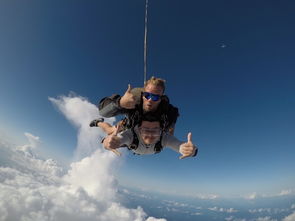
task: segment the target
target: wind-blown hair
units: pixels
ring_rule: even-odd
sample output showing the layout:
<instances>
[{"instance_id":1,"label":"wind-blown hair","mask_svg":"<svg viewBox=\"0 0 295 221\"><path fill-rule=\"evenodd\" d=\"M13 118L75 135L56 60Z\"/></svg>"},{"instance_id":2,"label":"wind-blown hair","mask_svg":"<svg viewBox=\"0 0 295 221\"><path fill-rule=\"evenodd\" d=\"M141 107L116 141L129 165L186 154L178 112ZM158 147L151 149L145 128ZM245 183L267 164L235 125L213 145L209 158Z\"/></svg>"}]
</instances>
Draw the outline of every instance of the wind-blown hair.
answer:
<instances>
[{"instance_id":1,"label":"wind-blown hair","mask_svg":"<svg viewBox=\"0 0 295 221\"><path fill-rule=\"evenodd\" d=\"M150 79L145 82L144 87L145 88L148 84L152 84L156 86L161 87L163 90L163 94L165 90L165 82L167 82L163 79L154 77L153 75Z\"/></svg>"}]
</instances>

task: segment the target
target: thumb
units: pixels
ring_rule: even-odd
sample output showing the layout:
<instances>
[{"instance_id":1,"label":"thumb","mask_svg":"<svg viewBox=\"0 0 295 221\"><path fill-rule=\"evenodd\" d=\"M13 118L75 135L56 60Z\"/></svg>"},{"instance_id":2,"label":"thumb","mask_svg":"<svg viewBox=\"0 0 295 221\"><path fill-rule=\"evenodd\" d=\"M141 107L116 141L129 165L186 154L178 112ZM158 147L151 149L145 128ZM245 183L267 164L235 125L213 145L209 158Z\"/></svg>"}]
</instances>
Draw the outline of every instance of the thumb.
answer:
<instances>
[{"instance_id":1,"label":"thumb","mask_svg":"<svg viewBox=\"0 0 295 221\"><path fill-rule=\"evenodd\" d=\"M117 135L119 132L120 126L118 124L115 128L113 135L117 136Z\"/></svg>"},{"instance_id":2,"label":"thumb","mask_svg":"<svg viewBox=\"0 0 295 221\"><path fill-rule=\"evenodd\" d=\"M127 93L131 93L132 88L130 84L128 84L128 88L126 92Z\"/></svg>"},{"instance_id":3,"label":"thumb","mask_svg":"<svg viewBox=\"0 0 295 221\"><path fill-rule=\"evenodd\" d=\"M189 132L187 138L189 144L189 142L192 143L192 134L193 133Z\"/></svg>"}]
</instances>

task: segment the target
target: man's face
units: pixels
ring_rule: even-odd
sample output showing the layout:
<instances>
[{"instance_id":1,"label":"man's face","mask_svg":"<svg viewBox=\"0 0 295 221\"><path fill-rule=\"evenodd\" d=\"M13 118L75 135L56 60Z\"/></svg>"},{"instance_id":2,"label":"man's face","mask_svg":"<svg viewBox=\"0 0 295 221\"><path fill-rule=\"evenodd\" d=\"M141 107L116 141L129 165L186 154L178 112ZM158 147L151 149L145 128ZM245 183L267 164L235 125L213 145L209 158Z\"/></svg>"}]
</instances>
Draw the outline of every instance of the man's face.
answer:
<instances>
[{"instance_id":1,"label":"man's face","mask_svg":"<svg viewBox=\"0 0 295 221\"><path fill-rule=\"evenodd\" d=\"M147 112L154 111L156 110L161 101L161 97L156 101L153 100L153 97L150 96L157 95L162 96L163 94L163 89L161 87L153 85L154 84L149 84L145 87L144 92L147 92L151 94L147 99L144 95L143 98L143 110Z\"/></svg>"},{"instance_id":2,"label":"man's face","mask_svg":"<svg viewBox=\"0 0 295 221\"><path fill-rule=\"evenodd\" d=\"M142 121L142 123L140 127L139 128L140 135L142 139L145 144L152 144L156 143L159 139L161 134L161 130L159 121L149 122L151 121Z\"/></svg>"}]
</instances>

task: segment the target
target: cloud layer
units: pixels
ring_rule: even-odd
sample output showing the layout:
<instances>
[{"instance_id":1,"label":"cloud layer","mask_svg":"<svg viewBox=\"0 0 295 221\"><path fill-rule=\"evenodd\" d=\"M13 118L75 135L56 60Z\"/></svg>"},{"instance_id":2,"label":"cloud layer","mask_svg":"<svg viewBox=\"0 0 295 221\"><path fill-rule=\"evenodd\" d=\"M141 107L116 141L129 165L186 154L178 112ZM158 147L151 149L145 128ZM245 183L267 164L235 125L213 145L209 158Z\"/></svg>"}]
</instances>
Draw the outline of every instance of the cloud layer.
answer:
<instances>
[{"instance_id":1,"label":"cloud layer","mask_svg":"<svg viewBox=\"0 0 295 221\"><path fill-rule=\"evenodd\" d=\"M0 220L20 220L25 221L34 220L75 221L81 220L86 221L99 220L104 221L121 220L125 221L134 220L138 221L145 220L151 221L158 220L166 220L148 217L141 207L130 209L123 206L117 199L117 182L114 176L114 169L118 163L118 158L111 152L106 151L98 146L98 137L102 135L98 128L89 128L88 123L94 118L98 117L97 108L85 99L80 97L70 96L64 96L57 99L51 97L50 100L78 130L78 141L76 153L76 157L77 161L72 163L69 170L65 171L58 163L50 159L46 160L35 154L34 150L41 143L40 138L28 133L25 134L28 139L28 144L21 147L16 147L9 143L0 142L0 148L2 156L1 160L0 175Z\"/></svg>"}]
</instances>

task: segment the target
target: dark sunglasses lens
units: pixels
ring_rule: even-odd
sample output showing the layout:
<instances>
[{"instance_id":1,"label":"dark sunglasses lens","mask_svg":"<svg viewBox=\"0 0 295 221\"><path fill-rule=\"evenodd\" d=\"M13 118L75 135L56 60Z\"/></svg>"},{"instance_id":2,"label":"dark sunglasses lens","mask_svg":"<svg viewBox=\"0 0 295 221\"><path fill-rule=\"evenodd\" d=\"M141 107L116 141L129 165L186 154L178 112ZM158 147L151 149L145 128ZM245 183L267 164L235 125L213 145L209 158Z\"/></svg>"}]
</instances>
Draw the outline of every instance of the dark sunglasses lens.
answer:
<instances>
[{"instance_id":1,"label":"dark sunglasses lens","mask_svg":"<svg viewBox=\"0 0 295 221\"><path fill-rule=\"evenodd\" d=\"M147 100L151 98L151 94L147 92L144 92L143 95Z\"/></svg>"},{"instance_id":2,"label":"dark sunglasses lens","mask_svg":"<svg viewBox=\"0 0 295 221\"><path fill-rule=\"evenodd\" d=\"M151 96L153 101L158 101L160 97L161 96L152 94L152 96Z\"/></svg>"},{"instance_id":3,"label":"dark sunglasses lens","mask_svg":"<svg viewBox=\"0 0 295 221\"><path fill-rule=\"evenodd\" d=\"M147 100L152 99L152 101L158 101L160 99L160 95L152 94L153 93L144 92L143 95Z\"/></svg>"}]
</instances>

